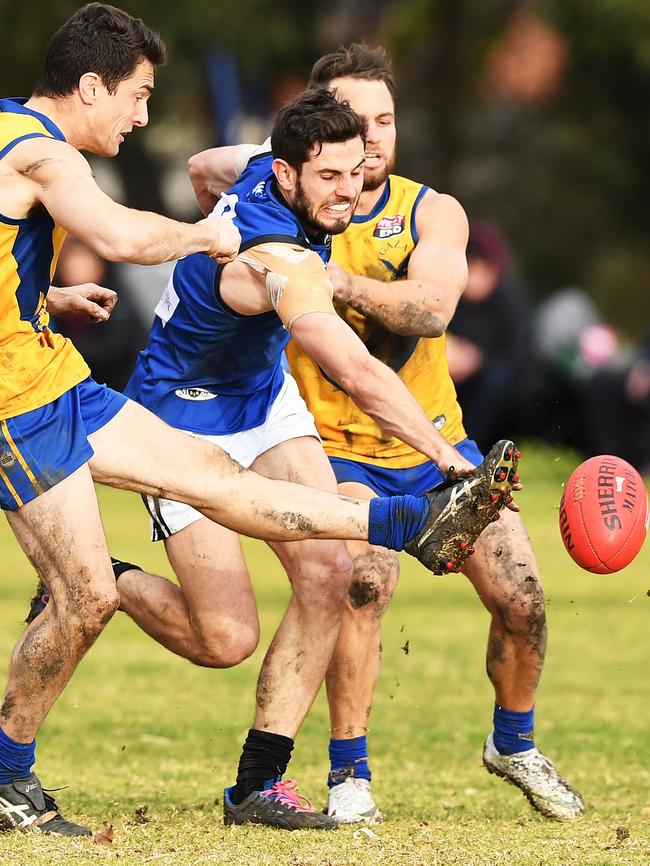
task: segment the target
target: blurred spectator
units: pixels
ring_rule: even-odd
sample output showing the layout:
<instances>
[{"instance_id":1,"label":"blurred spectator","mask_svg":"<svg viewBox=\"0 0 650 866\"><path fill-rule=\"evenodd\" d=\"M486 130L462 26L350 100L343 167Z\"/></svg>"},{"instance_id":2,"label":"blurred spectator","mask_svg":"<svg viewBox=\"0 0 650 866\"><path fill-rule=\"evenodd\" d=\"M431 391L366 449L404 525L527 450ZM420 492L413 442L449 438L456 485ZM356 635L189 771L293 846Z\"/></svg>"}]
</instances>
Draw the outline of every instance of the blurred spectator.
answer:
<instances>
[{"instance_id":1,"label":"blurred spectator","mask_svg":"<svg viewBox=\"0 0 650 866\"><path fill-rule=\"evenodd\" d=\"M558 291L539 306L536 318L535 340L543 365L543 374L534 403L536 411L535 432L546 440L572 446L587 456L610 453L623 457L643 471L650 471L650 331L636 350L631 352L622 342L616 329L603 321L600 312L584 290L575 286Z\"/></svg>"},{"instance_id":2,"label":"blurred spectator","mask_svg":"<svg viewBox=\"0 0 650 866\"><path fill-rule=\"evenodd\" d=\"M509 250L500 232L492 224L476 221L471 226L467 251L468 265L468 284L450 324L447 343L449 369L456 386L466 428L482 449L489 448L495 439L520 431L526 425L528 388L527 384L531 368L531 309L525 292L511 275Z\"/></svg>"},{"instance_id":3,"label":"blurred spectator","mask_svg":"<svg viewBox=\"0 0 650 866\"><path fill-rule=\"evenodd\" d=\"M118 302L109 321L101 324L92 324L80 315L58 320L56 324L58 331L71 338L91 368L93 376L96 380L118 390L122 390L131 374L137 353L146 341L147 331L132 301L129 289L120 278L120 272L118 268L102 259L93 251L76 239L70 237L64 242L53 284L63 286L74 285L91 282L111 288L118 292Z\"/></svg>"},{"instance_id":4,"label":"blurred spectator","mask_svg":"<svg viewBox=\"0 0 650 866\"><path fill-rule=\"evenodd\" d=\"M650 333L648 333L630 361L623 367L613 364L599 366L586 384L582 397L582 412L587 433L584 450L588 456L599 454L613 454L623 457L645 474L650 473Z\"/></svg>"}]
</instances>

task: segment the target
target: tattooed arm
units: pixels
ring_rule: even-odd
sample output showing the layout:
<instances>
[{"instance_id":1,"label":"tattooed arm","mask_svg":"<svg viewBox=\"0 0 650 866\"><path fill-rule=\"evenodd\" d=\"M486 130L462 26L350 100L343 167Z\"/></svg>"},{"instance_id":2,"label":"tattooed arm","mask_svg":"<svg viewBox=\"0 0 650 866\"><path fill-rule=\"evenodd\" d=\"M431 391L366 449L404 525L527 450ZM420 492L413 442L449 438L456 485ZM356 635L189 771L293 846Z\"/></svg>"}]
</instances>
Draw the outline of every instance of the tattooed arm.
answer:
<instances>
[{"instance_id":1,"label":"tattooed arm","mask_svg":"<svg viewBox=\"0 0 650 866\"><path fill-rule=\"evenodd\" d=\"M362 314L377 321L390 331L405 336L438 337L445 332L467 283L467 267L465 253L468 236L468 224L463 208L454 198L428 191L416 210L416 224L419 240L410 258L407 277L396 284L347 273L335 264L329 266L329 275L334 285L334 300L345 302Z\"/></svg>"}]
</instances>

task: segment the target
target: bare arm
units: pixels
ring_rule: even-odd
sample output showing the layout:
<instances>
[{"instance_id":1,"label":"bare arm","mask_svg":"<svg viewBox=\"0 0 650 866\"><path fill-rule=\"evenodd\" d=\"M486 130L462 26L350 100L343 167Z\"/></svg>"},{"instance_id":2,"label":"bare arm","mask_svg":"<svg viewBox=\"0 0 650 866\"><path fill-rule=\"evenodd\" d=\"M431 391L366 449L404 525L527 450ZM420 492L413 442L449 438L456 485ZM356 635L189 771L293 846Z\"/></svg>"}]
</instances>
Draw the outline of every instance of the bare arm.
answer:
<instances>
[{"instance_id":1,"label":"bare arm","mask_svg":"<svg viewBox=\"0 0 650 866\"><path fill-rule=\"evenodd\" d=\"M112 290L93 283L87 283L68 287L59 287L51 286L46 297L47 309L53 316L64 317L77 314L84 314L94 323L108 320L117 301L118 297L116 292Z\"/></svg>"},{"instance_id":2,"label":"bare arm","mask_svg":"<svg viewBox=\"0 0 650 866\"><path fill-rule=\"evenodd\" d=\"M188 165L189 177L199 206L205 215L211 212L219 199L220 195L233 185L252 155L264 147L251 144L234 145L208 149L189 158Z\"/></svg>"},{"instance_id":3,"label":"bare arm","mask_svg":"<svg viewBox=\"0 0 650 866\"><path fill-rule=\"evenodd\" d=\"M172 260L196 252L205 252L219 260L230 261L238 250L239 234L231 221L215 218L195 224L186 224L149 212L133 210L116 203L97 186L87 161L68 143L42 138L36 138L21 143L5 158L11 158L11 165L24 181L28 210L41 203L56 222L107 260L151 264Z\"/></svg>"},{"instance_id":4,"label":"bare arm","mask_svg":"<svg viewBox=\"0 0 650 866\"><path fill-rule=\"evenodd\" d=\"M391 369L372 356L352 329L336 314L315 312L296 319L292 329L292 337L303 350L310 354L323 370L349 394L361 410L372 417L386 433L404 441L435 462L444 473L452 466L461 471L473 468L444 438L427 417L420 406L400 379Z\"/></svg>"},{"instance_id":5,"label":"bare arm","mask_svg":"<svg viewBox=\"0 0 650 866\"><path fill-rule=\"evenodd\" d=\"M467 219L461 206L454 198L429 191L422 200L415 214L419 239L409 261L407 278L398 283L381 281L358 275L347 274L335 265L330 266L330 276L334 284L334 300L345 302L364 315L377 321L390 331L405 336L438 337L445 332L467 283L467 267L465 253L468 235Z\"/></svg>"}]
</instances>

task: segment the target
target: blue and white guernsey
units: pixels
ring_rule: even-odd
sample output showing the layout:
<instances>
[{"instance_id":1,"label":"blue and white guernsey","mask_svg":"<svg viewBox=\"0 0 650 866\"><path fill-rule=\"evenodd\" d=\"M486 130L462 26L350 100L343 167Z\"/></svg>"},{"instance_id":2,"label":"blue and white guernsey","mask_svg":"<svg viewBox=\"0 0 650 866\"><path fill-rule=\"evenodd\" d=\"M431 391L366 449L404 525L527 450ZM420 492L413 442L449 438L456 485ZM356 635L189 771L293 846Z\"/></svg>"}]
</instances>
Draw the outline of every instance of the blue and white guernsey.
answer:
<instances>
[{"instance_id":1,"label":"blue and white guernsey","mask_svg":"<svg viewBox=\"0 0 650 866\"><path fill-rule=\"evenodd\" d=\"M220 296L220 277L223 267L204 254L193 254L177 262L169 283L155 311L156 315L147 346L140 354L125 393L174 427L202 434L221 435L250 429L263 423L284 381L281 357L289 336L275 310L255 315L242 315L231 309ZM218 204L214 213L234 219L242 238L240 253L264 243L279 242L314 250L326 265L330 255L329 237L321 245L308 240L305 231L278 191L272 169L272 155L265 153L253 158L235 184Z\"/></svg>"}]
</instances>

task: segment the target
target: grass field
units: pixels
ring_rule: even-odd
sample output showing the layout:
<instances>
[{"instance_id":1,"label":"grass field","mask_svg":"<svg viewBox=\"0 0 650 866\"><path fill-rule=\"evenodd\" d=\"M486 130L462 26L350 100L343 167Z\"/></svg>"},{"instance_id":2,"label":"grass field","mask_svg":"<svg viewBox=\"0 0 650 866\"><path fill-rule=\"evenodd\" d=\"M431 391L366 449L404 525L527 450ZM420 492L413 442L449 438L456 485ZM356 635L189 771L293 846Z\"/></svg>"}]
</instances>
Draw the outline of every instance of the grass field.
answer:
<instances>
[{"instance_id":1,"label":"grass field","mask_svg":"<svg viewBox=\"0 0 650 866\"><path fill-rule=\"evenodd\" d=\"M624 573L604 578L580 571L565 554L556 525L561 484L578 460L537 446L525 449L521 472L527 489L519 498L541 565L548 606L550 645L537 703L536 742L583 793L589 812L583 821L569 825L550 823L533 812L518 790L486 774L480 763L481 744L490 726L493 695L483 669L487 616L460 574L437 579L405 557L401 583L386 620L383 639L383 667L369 734L375 793L388 821L367 831L344 828L332 833L291 834L257 827L224 828L219 803L223 786L232 783L241 743L252 718L255 681L263 651L231 671L197 669L154 644L122 614L117 614L51 713L40 736L38 770L45 786L70 786L57 795L65 813L97 828L114 826L112 845L14 834L0 834L0 866L68 863L154 864L158 866L284 864L291 866L347 866L351 864L488 864L605 866L650 863L650 771L648 662L650 621L648 547ZM162 546L147 543L146 517L137 496L101 489L100 495L107 534L113 552L169 576ZM3 667L21 627L34 579L4 522L0 526L0 657ZM290 772L319 806L324 803L328 733L326 705L322 693L299 734ZM247 549L262 618L264 648L287 601L287 585L278 564L262 543L249 542Z\"/></svg>"}]
</instances>

